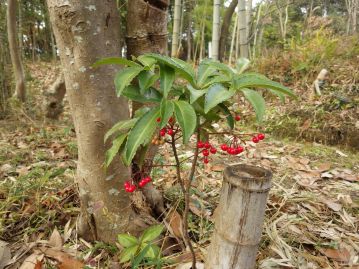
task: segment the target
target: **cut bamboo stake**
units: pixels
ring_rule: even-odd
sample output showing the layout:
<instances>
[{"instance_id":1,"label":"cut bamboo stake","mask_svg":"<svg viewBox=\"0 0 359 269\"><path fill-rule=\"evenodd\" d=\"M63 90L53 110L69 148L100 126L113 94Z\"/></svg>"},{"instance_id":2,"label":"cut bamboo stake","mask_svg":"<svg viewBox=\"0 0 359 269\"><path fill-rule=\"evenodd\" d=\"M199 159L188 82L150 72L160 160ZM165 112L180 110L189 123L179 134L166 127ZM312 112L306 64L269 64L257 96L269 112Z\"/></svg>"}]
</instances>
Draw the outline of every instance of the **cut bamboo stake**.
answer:
<instances>
[{"instance_id":1,"label":"cut bamboo stake","mask_svg":"<svg viewBox=\"0 0 359 269\"><path fill-rule=\"evenodd\" d=\"M261 237L263 223L268 193L271 187L271 183L272 173L268 170L259 167L239 164L241 165L228 166L224 171L224 179L219 206L216 211L215 224L215 229L211 244L209 249L207 258L206 269L251 269L255 267L256 256Z\"/></svg>"}]
</instances>

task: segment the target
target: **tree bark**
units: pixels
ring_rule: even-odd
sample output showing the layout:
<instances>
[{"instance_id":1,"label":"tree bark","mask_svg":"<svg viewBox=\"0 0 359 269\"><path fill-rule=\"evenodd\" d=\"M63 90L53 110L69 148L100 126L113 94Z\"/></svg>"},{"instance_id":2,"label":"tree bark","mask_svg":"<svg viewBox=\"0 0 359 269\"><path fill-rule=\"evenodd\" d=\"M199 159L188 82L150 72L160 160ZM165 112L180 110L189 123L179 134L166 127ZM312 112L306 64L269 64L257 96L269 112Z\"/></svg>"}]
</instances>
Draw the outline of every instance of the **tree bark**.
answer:
<instances>
[{"instance_id":1,"label":"tree bark","mask_svg":"<svg viewBox=\"0 0 359 269\"><path fill-rule=\"evenodd\" d=\"M232 1L229 6L226 10L224 15L222 24L221 29L219 45L219 60L223 62L224 58L226 50L228 40L229 30L233 14L238 4L238 0L232 0Z\"/></svg>"},{"instance_id":2,"label":"tree bark","mask_svg":"<svg viewBox=\"0 0 359 269\"><path fill-rule=\"evenodd\" d=\"M127 51L127 57L131 59L131 56L138 56L142 54L152 52L162 54L167 54L167 16L168 0L154 0L150 1L138 0L128 1L127 16L127 33L126 37Z\"/></svg>"},{"instance_id":3,"label":"tree bark","mask_svg":"<svg viewBox=\"0 0 359 269\"><path fill-rule=\"evenodd\" d=\"M214 0L213 9L213 19L212 46L212 57L214 60L218 60L219 56L219 47L220 27L220 14L221 0Z\"/></svg>"},{"instance_id":4,"label":"tree bark","mask_svg":"<svg viewBox=\"0 0 359 269\"><path fill-rule=\"evenodd\" d=\"M173 24L172 43L171 53L171 57L176 57L178 56L179 38L180 26L182 3L181 5L182 0L175 0L174 13Z\"/></svg>"},{"instance_id":5,"label":"tree bark","mask_svg":"<svg viewBox=\"0 0 359 269\"><path fill-rule=\"evenodd\" d=\"M251 50L250 42L251 32L251 28L252 10L252 0L247 0L246 7L246 37L248 49L248 58L251 54L250 52Z\"/></svg>"},{"instance_id":6,"label":"tree bark","mask_svg":"<svg viewBox=\"0 0 359 269\"><path fill-rule=\"evenodd\" d=\"M167 55L167 18L168 0L155 0L147 2L143 0L132 0L128 1L127 18L127 34L126 38L127 48L127 57L131 58L132 56L137 57L143 54L152 52ZM148 184L142 190L147 202L155 212L147 212L150 213L154 213L158 215L162 214L164 210L164 204L162 195L152 184ZM133 161L132 170L133 174L137 174L138 170L141 169L136 162L139 156L136 156ZM142 106L142 104L134 102L132 105L132 113ZM149 150L152 157L155 154L157 147L151 146ZM139 181L141 178L134 178L135 181ZM141 200L143 197L136 197L137 200Z\"/></svg>"},{"instance_id":7,"label":"tree bark","mask_svg":"<svg viewBox=\"0 0 359 269\"><path fill-rule=\"evenodd\" d=\"M8 0L7 13L7 27L9 47L14 74L16 84L15 95L20 101L25 102L26 96L25 76L23 66L21 60L21 53L18 46L17 41L16 26L16 22L17 0Z\"/></svg>"},{"instance_id":8,"label":"tree bark","mask_svg":"<svg viewBox=\"0 0 359 269\"><path fill-rule=\"evenodd\" d=\"M267 198L271 185L272 172L256 166L240 165L234 165L226 168L224 172L224 181L221 193L220 202L215 214L215 228L210 247L208 251L206 266L207 269L251 269L255 268L256 256L261 237Z\"/></svg>"},{"instance_id":9,"label":"tree bark","mask_svg":"<svg viewBox=\"0 0 359 269\"><path fill-rule=\"evenodd\" d=\"M99 240L107 242L115 242L117 234L128 231L136 235L146 225L132 210L128 193L123 189L123 183L129 179L130 171L117 158L108 169L104 169L105 152L109 145L104 145L103 140L104 135L116 122L129 118L129 108L126 99L116 97L113 80L114 75L117 70L114 66L106 66L94 69L91 64L102 58L119 55L121 50L120 43L120 21L115 0L100 1L92 0L87 1L75 0L47 0L52 25L60 53L60 57L66 84L67 93L76 131L78 148L78 161L76 181L78 185L81 203L81 215L78 221L80 235L89 240Z\"/></svg>"}]
</instances>

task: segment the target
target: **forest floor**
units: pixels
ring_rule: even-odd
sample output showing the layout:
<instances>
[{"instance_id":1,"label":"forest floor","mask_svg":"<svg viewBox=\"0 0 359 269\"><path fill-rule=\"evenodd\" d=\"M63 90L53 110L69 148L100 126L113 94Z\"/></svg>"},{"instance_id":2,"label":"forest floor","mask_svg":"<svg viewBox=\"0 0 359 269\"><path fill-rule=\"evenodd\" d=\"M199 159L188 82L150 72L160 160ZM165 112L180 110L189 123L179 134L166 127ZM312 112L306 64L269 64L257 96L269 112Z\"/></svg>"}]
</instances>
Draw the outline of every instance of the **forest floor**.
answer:
<instances>
[{"instance_id":1,"label":"forest floor","mask_svg":"<svg viewBox=\"0 0 359 269\"><path fill-rule=\"evenodd\" d=\"M315 142L294 142L284 138L279 140L274 137L269 136L264 142L259 144L246 156L228 159L226 155L218 152L207 166L200 165L194 184L194 189L191 199L190 231L199 256L204 258L213 228L213 213L218 201L224 167L230 164L241 163L259 165L273 171L273 185L269 196L262 239L258 256L258 268L359 268L359 152L351 151L345 148L322 145ZM41 263L47 268L55 268L57 263L61 269L80 268L85 264L90 268L119 268L117 246L111 246L100 242L90 243L78 237L76 229L76 218L79 212L79 204L76 186L74 182L77 153L76 140L69 114L66 110L59 122L49 122L39 119L40 112L35 109L31 110L17 110L15 120L0 121L0 245L4 251L0 255L0 267L8 262L12 264L10 268L17 268L27 260L27 266L21 268L41 268ZM169 206L181 208L178 204L178 186L173 186L176 172L169 168L154 171L154 184L163 191ZM54 77L54 70L43 64L39 70L52 70L44 78L43 71L34 72L31 86L35 92ZM190 257L177 252L175 261L183 262ZM186 156L186 148L181 148L182 155ZM163 157L167 155L165 146L162 150ZM213 139L213 143L218 145L219 141ZM165 268L176 268L173 264ZM172 226L179 225L175 221ZM75 255L80 261L73 259Z\"/></svg>"}]
</instances>

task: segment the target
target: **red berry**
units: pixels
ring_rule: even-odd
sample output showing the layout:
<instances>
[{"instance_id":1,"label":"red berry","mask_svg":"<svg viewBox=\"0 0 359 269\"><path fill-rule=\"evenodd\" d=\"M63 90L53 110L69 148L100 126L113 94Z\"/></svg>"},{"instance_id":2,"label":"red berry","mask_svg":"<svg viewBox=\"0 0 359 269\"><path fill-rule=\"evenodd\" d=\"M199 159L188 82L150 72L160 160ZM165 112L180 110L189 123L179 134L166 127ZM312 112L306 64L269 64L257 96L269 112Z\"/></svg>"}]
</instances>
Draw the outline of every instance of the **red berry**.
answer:
<instances>
[{"instance_id":1,"label":"red berry","mask_svg":"<svg viewBox=\"0 0 359 269\"><path fill-rule=\"evenodd\" d=\"M265 134L261 133L257 135L257 138L260 140L264 140L265 138Z\"/></svg>"},{"instance_id":2,"label":"red berry","mask_svg":"<svg viewBox=\"0 0 359 269\"><path fill-rule=\"evenodd\" d=\"M241 117L238 115L235 116L235 121L240 121Z\"/></svg>"},{"instance_id":3,"label":"red berry","mask_svg":"<svg viewBox=\"0 0 359 269\"><path fill-rule=\"evenodd\" d=\"M161 129L160 132L160 136L165 136L166 132L166 131L165 127L164 129Z\"/></svg>"},{"instance_id":4,"label":"red berry","mask_svg":"<svg viewBox=\"0 0 359 269\"><path fill-rule=\"evenodd\" d=\"M252 140L252 142L257 143L259 142L259 139L257 137L253 137Z\"/></svg>"},{"instance_id":5,"label":"red berry","mask_svg":"<svg viewBox=\"0 0 359 269\"><path fill-rule=\"evenodd\" d=\"M139 183L140 188L141 187L144 187L145 186L147 182L146 182L143 180L142 179Z\"/></svg>"},{"instance_id":6,"label":"red berry","mask_svg":"<svg viewBox=\"0 0 359 269\"><path fill-rule=\"evenodd\" d=\"M161 120L161 118L159 117L155 120L158 122L162 121Z\"/></svg>"},{"instance_id":7,"label":"red berry","mask_svg":"<svg viewBox=\"0 0 359 269\"><path fill-rule=\"evenodd\" d=\"M130 184L131 186L130 181L126 181L124 184L125 189L126 188L130 186Z\"/></svg>"},{"instance_id":8,"label":"red berry","mask_svg":"<svg viewBox=\"0 0 359 269\"><path fill-rule=\"evenodd\" d=\"M131 192L131 193L135 191L136 190L136 186L135 185L131 185L129 188L129 192Z\"/></svg>"},{"instance_id":9,"label":"red berry","mask_svg":"<svg viewBox=\"0 0 359 269\"><path fill-rule=\"evenodd\" d=\"M207 149L211 148L211 146L209 142L208 141L204 143L204 147Z\"/></svg>"},{"instance_id":10,"label":"red berry","mask_svg":"<svg viewBox=\"0 0 359 269\"><path fill-rule=\"evenodd\" d=\"M203 148L204 147L204 143L202 141L198 141L197 146L199 148Z\"/></svg>"},{"instance_id":11,"label":"red berry","mask_svg":"<svg viewBox=\"0 0 359 269\"><path fill-rule=\"evenodd\" d=\"M174 136L174 132L173 129L169 129L167 132L167 134L172 136L173 134Z\"/></svg>"},{"instance_id":12,"label":"red berry","mask_svg":"<svg viewBox=\"0 0 359 269\"><path fill-rule=\"evenodd\" d=\"M151 177L146 177L142 180L147 183L151 182L152 178L151 180Z\"/></svg>"},{"instance_id":13,"label":"red berry","mask_svg":"<svg viewBox=\"0 0 359 269\"><path fill-rule=\"evenodd\" d=\"M208 158L204 158L203 161L205 164L208 164L209 162Z\"/></svg>"},{"instance_id":14,"label":"red berry","mask_svg":"<svg viewBox=\"0 0 359 269\"><path fill-rule=\"evenodd\" d=\"M210 150L211 153L214 154L217 152L216 148L212 147Z\"/></svg>"},{"instance_id":15,"label":"red berry","mask_svg":"<svg viewBox=\"0 0 359 269\"><path fill-rule=\"evenodd\" d=\"M238 146L237 149L238 154L242 153L244 150L244 148L240 146Z\"/></svg>"},{"instance_id":16,"label":"red berry","mask_svg":"<svg viewBox=\"0 0 359 269\"><path fill-rule=\"evenodd\" d=\"M228 147L227 144L223 144L222 143L221 148L223 151L227 151Z\"/></svg>"},{"instance_id":17,"label":"red berry","mask_svg":"<svg viewBox=\"0 0 359 269\"><path fill-rule=\"evenodd\" d=\"M230 147L228 147L226 151L227 151L228 154L231 154L232 148Z\"/></svg>"},{"instance_id":18,"label":"red berry","mask_svg":"<svg viewBox=\"0 0 359 269\"><path fill-rule=\"evenodd\" d=\"M202 152L204 156L208 156L209 155L209 151L205 149L205 150L202 151Z\"/></svg>"},{"instance_id":19,"label":"red berry","mask_svg":"<svg viewBox=\"0 0 359 269\"><path fill-rule=\"evenodd\" d=\"M231 154L232 155L236 155L237 154L237 150L234 148L232 148L231 151L230 155Z\"/></svg>"},{"instance_id":20,"label":"red berry","mask_svg":"<svg viewBox=\"0 0 359 269\"><path fill-rule=\"evenodd\" d=\"M170 117L168 122L171 123L173 122L173 118L171 117Z\"/></svg>"}]
</instances>

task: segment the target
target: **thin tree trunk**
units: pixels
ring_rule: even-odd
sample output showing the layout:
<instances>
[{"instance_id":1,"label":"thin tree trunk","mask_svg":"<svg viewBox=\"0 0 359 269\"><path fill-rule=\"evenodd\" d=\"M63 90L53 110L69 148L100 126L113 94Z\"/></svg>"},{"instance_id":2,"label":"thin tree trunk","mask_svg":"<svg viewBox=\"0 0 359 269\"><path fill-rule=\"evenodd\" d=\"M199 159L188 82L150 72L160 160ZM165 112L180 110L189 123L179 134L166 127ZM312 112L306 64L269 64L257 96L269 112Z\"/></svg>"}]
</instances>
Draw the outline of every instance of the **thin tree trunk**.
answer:
<instances>
[{"instance_id":1,"label":"thin tree trunk","mask_svg":"<svg viewBox=\"0 0 359 269\"><path fill-rule=\"evenodd\" d=\"M238 4L239 20L238 24L239 32L239 41L240 53L240 57L244 58L248 58L249 55L247 38L247 34L246 9L246 5L245 0L239 0Z\"/></svg>"},{"instance_id":2,"label":"thin tree trunk","mask_svg":"<svg viewBox=\"0 0 359 269\"><path fill-rule=\"evenodd\" d=\"M229 6L226 10L224 15L222 24L221 29L219 45L219 60L222 61L224 60L226 49L227 42L228 40L229 30L233 14L238 4L238 0L232 0L232 1Z\"/></svg>"},{"instance_id":3,"label":"thin tree trunk","mask_svg":"<svg viewBox=\"0 0 359 269\"><path fill-rule=\"evenodd\" d=\"M213 19L212 46L212 57L214 60L218 60L219 54L219 47L220 27L220 16L221 0L214 0L213 11Z\"/></svg>"},{"instance_id":4,"label":"thin tree trunk","mask_svg":"<svg viewBox=\"0 0 359 269\"><path fill-rule=\"evenodd\" d=\"M19 48L17 43L16 24L16 15L17 7L16 9L17 1L15 0L8 0L7 13L7 27L9 47L11 58L11 60L14 72L15 80L16 84L15 95L20 101L24 102L26 98L26 94L25 77L23 66L21 60Z\"/></svg>"},{"instance_id":5,"label":"thin tree trunk","mask_svg":"<svg viewBox=\"0 0 359 269\"><path fill-rule=\"evenodd\" d=\"M246 21L247 25L246 30L246 38L248 46L248 53L249 57L251 55L250 50L251 52L250 42L251 30L252 8L252 0L247 0L246 11Z\"/></svg>"},{"instance_id":6,"label":"thin tree trunk","mask_svg":"<svg viewBox=\"0 0 359 269\"><path fill-rule=\"evenodd\" d=\"M192 51L192 8L190 3L189 5L188 16L188 20L187 37L187 58L186 56L187 61L191 61Z\"/></svg>"},{"instance_id":7,"label":"thin tree trunk","mask_svg":"<svg viewBox=\"0 0 359 269\"><path fill-rule=\"evenodd\" d=\"M115 0L99 1L87 1L75 0L69 1L47 0L50 18L60 53L60 57L65 79L67 94L74 122L77 137L78 151L78 160L76 181L78 185L81 204L81 215L78 222L79 234L88 240L99 240L107 242L115 242L118 234L127 231L136 234L146 225L132 210L129 196L122 187L125 181L129 179L130 170L117 159L108 169L104 169L105 153L109 146L103 143L104 134L117 122L129 118L129 109L127 101L123 98L116 98L113 77L118 68L111 65L93 69L92 64L103 57L113 57L120 54L120 21Z\"/></svg>"},{"instance_id":8,"label":"thin tree trunk","mask_svg":"<svg viewBox=\"0 0 359 269\"><path fill-rule=\"evenodd\" d=\"M270 189L272 175L270 171L256 166L240 165L228 166L224 171L224 182L222 187L219 205L215 212L215 229L208 252L206 266L207 269L254 269L258 247L260 242L268 193Z\"/></svg>"},{"instance_id":9,"label":"thin tree trunk","mask_svg":"<svg viewBox=\"0 0 359 269\"><path fill-rule=\"evenodd\" d=\"M178 56L179 40L180 25L181 17L181 12L182 6L181 4L182 0L175 0L174 13L173 25L172 42L171 55L172 57L176 57Z\"/></svg>"},{"instance_id":10,"label":"thin tree trunk","mask_svg":"<svg viewBox=\"0 0 359 269\"><path fill-rule=\"evenodd\" d=\"M235 23L233 29L231 43L229 57L229 65L232 65L233 47L234 48L236 36L238 24L238 13L236 14Z\"/></svg>"}]
</instances>

